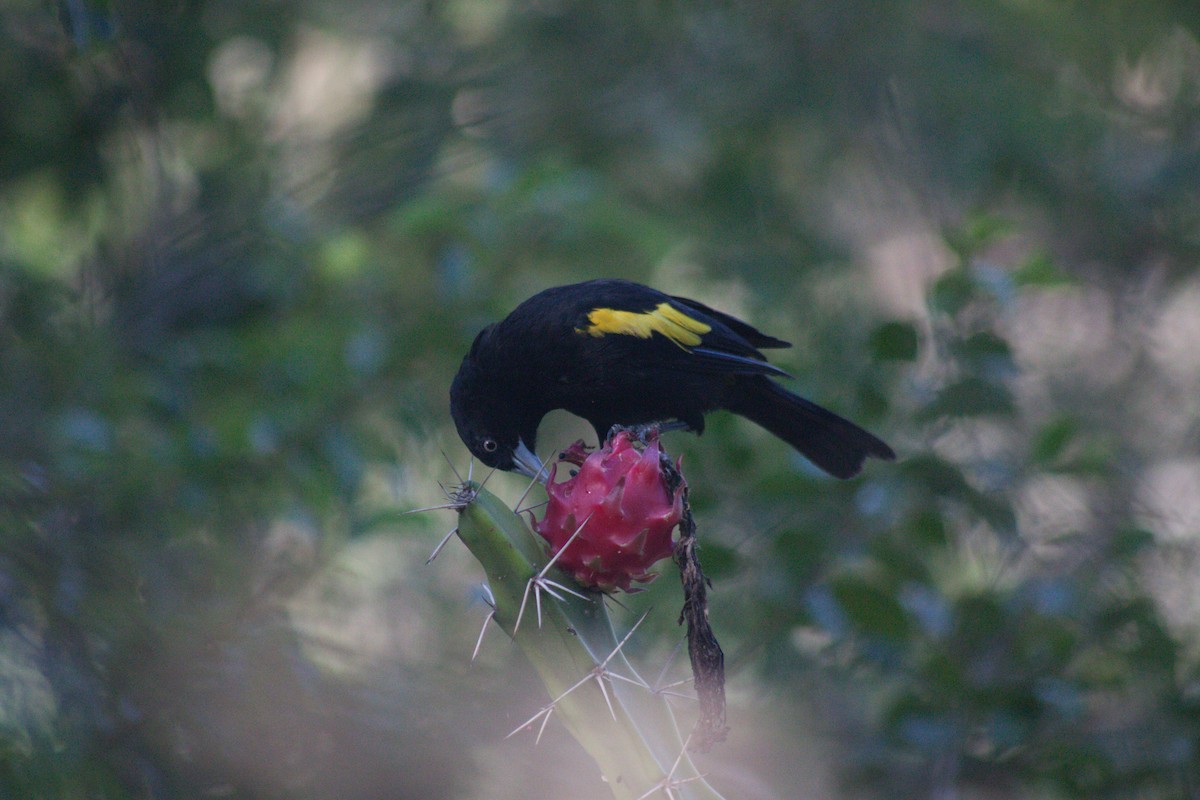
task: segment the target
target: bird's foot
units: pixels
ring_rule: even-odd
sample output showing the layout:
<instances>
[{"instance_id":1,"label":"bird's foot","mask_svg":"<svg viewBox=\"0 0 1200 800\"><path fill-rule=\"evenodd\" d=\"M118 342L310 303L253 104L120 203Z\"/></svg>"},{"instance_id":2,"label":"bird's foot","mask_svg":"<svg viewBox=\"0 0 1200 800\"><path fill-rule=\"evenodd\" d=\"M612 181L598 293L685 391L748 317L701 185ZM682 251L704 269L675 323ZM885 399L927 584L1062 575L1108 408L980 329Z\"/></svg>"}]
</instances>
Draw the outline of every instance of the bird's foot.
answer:
<instances>
[{"instance_id":1,"label":"bird's foot","mask_svg":"<svg viewBox=\"0 0 1200 800\"><path fill-rule=\"evenodd\" d=\"M559 461L570 463L580 467L583 464L593 447L586 445L584 441L580 439L565 449L559 452L558 457Z\"/></svg>"},{"instance_id":2,"label":"bird's foot","mask_svg":"<svg viewBox=\"0 0 1200 800\"><path fill-rule=\"evenodd\" d=\"M661 434L672 431L689 429L689 425L681 420L673 420L630 425L615 424L610 429L606 438L610 439L619 432L625 431L634 439L643 444L648 444L658 439Z\"/></svg>"}]
</instances>

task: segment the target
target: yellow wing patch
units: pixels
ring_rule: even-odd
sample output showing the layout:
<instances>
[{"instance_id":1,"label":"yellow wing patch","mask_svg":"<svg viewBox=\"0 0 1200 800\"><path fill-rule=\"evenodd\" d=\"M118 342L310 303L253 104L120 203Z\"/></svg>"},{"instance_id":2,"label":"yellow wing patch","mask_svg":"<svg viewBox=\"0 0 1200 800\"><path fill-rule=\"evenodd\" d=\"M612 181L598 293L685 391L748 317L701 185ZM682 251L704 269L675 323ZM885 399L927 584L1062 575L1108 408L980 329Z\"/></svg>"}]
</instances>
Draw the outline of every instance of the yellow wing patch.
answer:
<instances>
[{"instance_id":1,"label":"yellow wing patch","mask_svg":"<svg viewBox=\"0 0 1200 800\"><path fill-rule=\"evenodd\" d=\"M664 301L650 311L639 312L618 310L609 308L596 308L588 313L589 325L584 329L577 329L577 332L599 337L609 334L625 334L647 339L656 332L666 337L681 347L691 347L701 343L701 336L711 331L711 326L690 317Z\"/></svg>"}]
</instances>

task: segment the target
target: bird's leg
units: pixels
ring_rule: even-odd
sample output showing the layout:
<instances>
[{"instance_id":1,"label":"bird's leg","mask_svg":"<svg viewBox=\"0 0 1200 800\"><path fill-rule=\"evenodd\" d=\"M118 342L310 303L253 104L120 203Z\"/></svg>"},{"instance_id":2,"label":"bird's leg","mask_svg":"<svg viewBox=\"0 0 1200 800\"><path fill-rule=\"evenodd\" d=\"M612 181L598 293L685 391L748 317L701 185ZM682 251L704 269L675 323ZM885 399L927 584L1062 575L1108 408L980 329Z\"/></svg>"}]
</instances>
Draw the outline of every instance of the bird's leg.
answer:
<instances>
[{"instance_id":1,"label":"bird's leg","mask_svg":"<svg viewBox=\"0 0 1200 800\"><path fill-rule=\"evenodd\" d=\"M647 444L656 439L663 433L679 430L687 430L691 428L689 424L681 420L670 420L630 425L614 424L609 430L607 437L609 440L619 432L624 431L629 433L631 437L643 444Z\"/></svg>"}]
</instances>

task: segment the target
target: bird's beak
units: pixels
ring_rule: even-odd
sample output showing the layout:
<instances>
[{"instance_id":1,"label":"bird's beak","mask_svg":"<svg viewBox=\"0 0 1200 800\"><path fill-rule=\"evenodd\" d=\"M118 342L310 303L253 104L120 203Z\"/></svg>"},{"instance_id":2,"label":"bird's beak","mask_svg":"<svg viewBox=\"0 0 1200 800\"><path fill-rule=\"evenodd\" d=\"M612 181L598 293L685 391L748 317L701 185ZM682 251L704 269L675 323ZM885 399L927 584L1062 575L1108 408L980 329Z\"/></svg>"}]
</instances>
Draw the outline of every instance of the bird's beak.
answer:
<instances>
[{"instance_id":1,"label":"bird's beak","mask_svg":"<svg viewBox=\"0 0 1200 800\"><path fill-rule=\"evenodd\" d=\"M546 469L544 464L534 452L530 450L523 440L518 439L518 443L513 452L513 458L515 469L522 474L542 482L546 480Z\"/></svg>"}]
</instances>

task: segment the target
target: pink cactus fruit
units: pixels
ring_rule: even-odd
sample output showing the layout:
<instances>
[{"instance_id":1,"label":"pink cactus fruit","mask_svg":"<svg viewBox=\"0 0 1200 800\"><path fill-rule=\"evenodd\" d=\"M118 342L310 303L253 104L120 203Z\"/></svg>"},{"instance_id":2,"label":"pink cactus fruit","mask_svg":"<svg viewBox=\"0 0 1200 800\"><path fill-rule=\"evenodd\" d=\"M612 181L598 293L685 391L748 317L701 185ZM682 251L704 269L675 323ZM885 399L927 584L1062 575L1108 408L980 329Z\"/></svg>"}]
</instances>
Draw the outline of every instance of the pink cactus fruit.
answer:
<instances>
[{"instance_id":1,"label":"pink cactus fruit","mask_svg":"<svg viewBox=\"0 0 1200 800\"><path fill-rule=\"evenodd\" d=\"M566 546L556 563L582 585L610 592L619 589L630 592L631 581L647 582L656 577L649 567L673 553L672 533L682 517L682 484L674 493L668 492L661 466L657 439L638 451L627 432L620 431L590 456L580 442L570 447L552 467L547 488L549 500L544 517L533 526L549 544L552 557ZM564 462L578 466L572 477L558 484L554 479L558 465ZM572 539L582 524L582 530Z\"/></svg>"}]
</instances>

